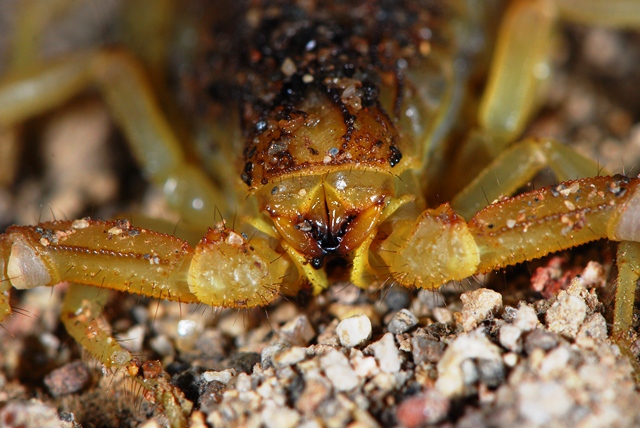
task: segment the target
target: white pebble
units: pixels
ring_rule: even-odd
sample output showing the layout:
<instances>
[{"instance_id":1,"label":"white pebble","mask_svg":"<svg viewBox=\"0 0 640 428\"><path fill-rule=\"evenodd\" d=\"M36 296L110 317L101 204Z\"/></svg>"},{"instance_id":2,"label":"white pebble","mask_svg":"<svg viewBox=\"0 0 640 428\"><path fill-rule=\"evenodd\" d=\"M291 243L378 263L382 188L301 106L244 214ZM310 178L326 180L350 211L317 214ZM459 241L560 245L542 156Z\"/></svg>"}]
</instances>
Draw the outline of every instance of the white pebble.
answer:
<instances>
[{"instance_id":1,"label":"white pebble","mask_svg":"<svg viewBox=\"0 0 640 428\"><path fill-rule=\"evenodd\" d=\"M488 318L502 307L502 295L492 290L481 288L470 292L462 293L461 300L463 304L462 313L462 323L464 331L468 332L472 330L481 322Z\"/></svg>"},{"instance_id":2,"label":"white pebble","mask_svg":"<svg viewBox=\"0 0 640 428\"><path fill-rule=\"evenodd\" d=\"M203 373L204 380L208 382L217 381L224 384L228 384L232 378L236 375L235 369L227 369L222 371L216 371L210 370Z\"/></svg>"},{"instance_id":3,"label":"white pebble","mask_svg":"<svg viewBox=\"0 0 640 428\"><path fill-rule=\"evenodd\" d=\"M365 315L361 314L342 320L337 326L336 331L341 344L344 346L349 348L362 345L364 343L371 337L372 331L372 327L370 319Z\"/></svg>"},{"instance_id":4,"label":"white pebble","mask_svg":"<svg viewBox=\"0 0 640 428\"><path fill-rule=\"evenodd\" d=\"M337 391L348 391L358 386L359 382L358 376L351 366L347 357L339 351L332 349L320 358L320 364L327 377Z\"/></svg>"},{"instance_id":5,"label":"white pebble","mask_svg":"<svg viewBox=\"0 0 640 428\"><path fill-rule=\"evenodd\" d=\"M377 360L381 370L388 373L394 373L399 371L401 366L402 361L392 333L386 333L380 340L369 346L369 349L373 350L375 359Z\"/></svg>"},{"instance_id":6,"label":"white pebble","mask_svg":"<svg viewBox=\"0 0 640 428\"><path fill-rule=\"evenodd\" d=\"M515 318L514 323L515 326L524 331L530 331L536 328L540 323L537 316L536 312L531 306L523 305L518 308Z\"/></svg>"},{"instance_id":7,"label":"white pebble","mask_svg":"<svg viewBox=\"0 0 640 428\"><path fill-rule=\"evenodd\" d=\"M500 327L499 334L499 340L501 345L507 349L514 352L520 352L522 348L522 342L520 339L522 334L522 330L516 326L512 324L506 324Z\"/></svg>"},{"instance_id":8,"label":"white pebble","mask_svg":"<svg viewBox=\"0 0 640 428\"><path fill-rule=\"evenodd\" d=\"M557 383L551 382L542 383L524 382L518 386L517 391L519 402L519 410L521 415L525 420L536 426L542 426L552 421L561 422L558 419L566 415L573 406L574 402L564 386Z\"/></svg>"},{"instance_id":9,"label":"white pebble","mask_svg":"<svg viewBox=\"0 0 640 428\"><path fill-rule=\"evenodd\" d=\"M294 347L288 348L276 353L272 358L273 365L277 368L281 368L295 364L296 364L304 360L307 356L307 352L306 348L295 346Z\"/></svg>"},{"instance_id":10,"label":"white pebble","mask_svg":"<svg viewBox=\"0 0 640 428\"><path fill-rule=\"evenodd\" d=\"M587 307L583 299L574 295L570 295L566 293L561 293L557 300L547 312L546 317L546 322L549 330L556 333L572 338L575 338L582 323L586 317Z\"/></svg>"},{"instance_id":11,"label":"white pebble","mask_svg":"<svg viewBox=\"0 0 640 428\"><path fill-rule=\"evenodd\" d=\"M469 333L461 334L457 339L453 341L445 351L437 366L439 377L435 384L436 388L447 397L452 397L460 395L464 392L463 361L470 359L484 359L502 362L500 348L488 340L485 334L480 329Z\"/></svg>"}]
</instances>

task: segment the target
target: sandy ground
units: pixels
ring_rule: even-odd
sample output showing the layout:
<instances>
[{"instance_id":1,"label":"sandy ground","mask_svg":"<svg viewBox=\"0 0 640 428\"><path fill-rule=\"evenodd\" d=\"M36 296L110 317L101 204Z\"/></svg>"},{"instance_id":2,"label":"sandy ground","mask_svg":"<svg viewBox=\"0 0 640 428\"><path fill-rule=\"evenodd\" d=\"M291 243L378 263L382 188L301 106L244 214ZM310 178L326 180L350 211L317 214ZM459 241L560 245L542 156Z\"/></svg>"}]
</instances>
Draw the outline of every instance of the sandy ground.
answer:
<instances>
[{"instance_id":1,"label":"sandy ground","mask_svg":"<svg viewBox=\"0 0 640 428\"><path fill-rule=\"evenodd\" d=\"M159 302L129 295L115 295L105 309L105 323L125 346L142 359L158 359L196 407L191 419L192 426L407 426L475 427L490 426L544 426L620 427L640 425L640 399L630 363L608 338L615 246L600 242L490 275L450 285L435 293L394 288L364 292L339 282L317 298L299 304L284 300L262 311L223 311ZM142 211L170 217L156 191L145 183L98 98L89 94L45 116L27 122L16 135L8 131L1 136L0 225L31 224L48 218L108 217L122 211ZM13 294L16 311L0 328L0 426L64 427L157 426L167 422L157 408L140 397L139 390L117 376L104 376L98 364L82 352L57 320L65 285ZM555 59L557 67L545 105L526 133L557 138L614 172L638 174L640 163L640 34L574 26L563 28ZM79 12L45 38L54 46L42 48L53 55L102 39L119 4L111 1L102 8ZM17 0L0 0L0 58L6 58Z\"/></svg>"}]
</instances>

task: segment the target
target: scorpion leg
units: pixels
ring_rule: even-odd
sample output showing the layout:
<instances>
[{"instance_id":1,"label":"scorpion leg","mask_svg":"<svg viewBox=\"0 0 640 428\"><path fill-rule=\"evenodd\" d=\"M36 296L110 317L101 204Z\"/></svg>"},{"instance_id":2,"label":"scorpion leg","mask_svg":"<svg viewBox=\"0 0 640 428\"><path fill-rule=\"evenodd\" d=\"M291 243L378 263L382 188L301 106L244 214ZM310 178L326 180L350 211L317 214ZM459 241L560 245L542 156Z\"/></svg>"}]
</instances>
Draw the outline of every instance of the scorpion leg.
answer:
<instances>
[{"instance_id":1,"label":"scorpion leg","mask_svg":"<svg viewBox=\"0 0 640 428\"><path fill-rule=\"evenodd\" d=\"M107 299L108 294L96 288L78 284L71 284L65 296L62 309L61 318L67 331L75 340L107 369L124 369L132 378L146 390L151 392L156 402L160 404L172 427L187 427L187 418L192 408L193 404L185 398L181 390L171 384L166 373L157 374L157 371L145 370L149 363L139 365L127 350L123 349L115 339L101 328L98 318Z\"/></svg>"},{"instance_id":2,"label":"scorpion leg","mask_svg":"<svg viewBox=\"0 0 640 428\"><path fill-rule=\"evenodd\" d=\"M168 203L180 212L185 222L197 225L207 225L211 220L210 215L218 207L227 206L225 198L198 167L187 162L177 138L157 104L142 67L134 57L122 50L99 50L72 55L61 61L41 66L29 72L9 74L0 83L0 125L8 126L50 109L75 95L90 85L95 85L100 89L115 120L123 130L135 156L149 179L162 188Z\"/></svg>"},{"instance_id":3,"label":"scorpion leg","mask_svg":"<svg viewBox=\"0 0 640 428\"><path fill-rule=\"evenodd\" d=\"M630 344L628 336L633 320L633 310L638 279L640 278L640 243L623 241L618 245L617 258L618 274L615 306L614 311L614 320L612 336L617 343L623 343L628 348Z\"/></svg>"},{"instance_id":4,"label":"scorpion leg","mask_svg":"<svg viewBox=\"0 0 640 428\"><path fill-rule=\"evenodd\" d=\"M11 226L0 237L0 279L4 289L8 284L19 289L28 289L40 286L52 286L64 281L105 288L185 303L203 303L211 306L241 308L267 305L279 295L290 266L289 259L275 251L276 241L255 236L250 241L221 222L208 232L193 249L186 241L172 236L134 227L126 220L107 222L83 219L72 221L59 221L43 223L36 226Z\"/></svg>"},{"instance_id":5,"label":"scorpion leg","mask_svg":"<svg viewBox=\"0 0 640 428\"><path fill-rule=\"evenodd\" d=\"M559 21L571 21L622 28L640 28L640 3L632 0L590 0L585 2L574 0L519 0L510 3L497 35L497 42L490 69L487 85L481 101L478 116L478 129L471 132L457 156L454 170L463 172L453 187L462 189L484 166L488 164L522 133L526 125L537 110L544 84L550 76L549 54L552 50L555 28Z\"/></svg>"},{"instance_id":6,"label":"scorpion leg","mask_svg":"<svg viewBox=\"0 0 640 428\"><path fill-rule=\"evenodd\" d=\"M570 147L552 140L543 140L528 138L510 147L497 157L460 192L451 201L452 208L466 219L470 218L477 212L502 196L511 196L520 188L528 183L543 167L550 167L558 180L563 181L599 175L608 175L607 171L598 166L596 162L575 152Z\"/></svg>"}]
</instances>

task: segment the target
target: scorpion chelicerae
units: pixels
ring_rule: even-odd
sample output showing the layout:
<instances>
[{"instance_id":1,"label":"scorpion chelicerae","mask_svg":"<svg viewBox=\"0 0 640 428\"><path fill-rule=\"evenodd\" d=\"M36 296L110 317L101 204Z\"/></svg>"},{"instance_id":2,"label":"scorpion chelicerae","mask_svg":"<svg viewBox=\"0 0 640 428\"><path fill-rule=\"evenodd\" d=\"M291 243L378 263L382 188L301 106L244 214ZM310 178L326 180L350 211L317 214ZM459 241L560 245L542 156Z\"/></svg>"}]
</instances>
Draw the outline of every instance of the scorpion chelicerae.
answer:
<instances>
[{"instance_id":1,"label":"scorpion chelicerae","mask_svg":"<svg viewBox=\"0 0 640 428\"><path fill-rule=\"evenodd\" d=\"M10 73L0 82L0 123L7 126L61 103L89 85L98 87L148 179L159 186L186 223L199 227L212 226L197 244L123 220L107 221L84 219L46 222L31 226L11 226L0 237L0 321L10 314L9 289L25 289L71 282L61 314L68 332L107 367L123 367L161 403L173 425L184 425L191 406L177 388L152 377L142 377L130 354L96 325L101 305L87 298L89 285L181 302L242 309L268 305L282 295L294 295L307 288L319 295L330 284L324 266L340 259L349 267L349 281L362 289L376 282L428 289L599 239L619 241L619 280L612 335L623 345L631 322L640 248L638 180L622 176L586 178L599 173L597 165L554 141L529 139L513 144L535 111L537 94L549 75L549 57L554 28L560 19L622 27L640 24L640 11L623 9L627 2L521 1L482 6L470 1L339 2L255 2L245 7L229 5L201 18L209 32L197 54L208 58L192 69L189 82L207 90L187 96L198 115L196 127L207 131L204 146L213 147L203 168L190 161L155 100L142 63L124 49L100 49L76 54L29 70ZM502 16L484 94L480 99L475 127L453 148L451 135L460 134L455 121L470 102L468 84L479 75L475 65L486 58L494 15ZM452 202L429 209L430 186L448 169L454 169ZM550 167L562 183L509 198L545 166Z\"/></svg>"}]
</instances>

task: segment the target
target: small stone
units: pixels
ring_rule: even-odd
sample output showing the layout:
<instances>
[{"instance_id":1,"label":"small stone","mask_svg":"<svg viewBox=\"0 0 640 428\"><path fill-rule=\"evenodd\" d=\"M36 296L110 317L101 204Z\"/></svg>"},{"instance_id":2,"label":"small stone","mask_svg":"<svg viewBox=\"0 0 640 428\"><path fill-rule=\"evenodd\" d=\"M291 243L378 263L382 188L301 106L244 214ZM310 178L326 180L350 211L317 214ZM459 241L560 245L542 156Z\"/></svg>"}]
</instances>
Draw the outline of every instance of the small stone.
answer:
<instances>
[{"instance_id":1,"label":"small stone","mask_svg":"<svg viewBox=\"0 0 640 428\"><path fill-rule=\"evenodd\" d=\"M437 363L440 359L444 352L445 346L442 342L432 339L425 335L414 335L411 340L412 348L412 355L415 364L430 363Z\"/></svg>"},{"instance_id":2,"label":"small stone","mask_svg":"<svg viewBox=\"0 0 640 428\"><path fill-rule=\"evenodd\" d=\"M554 348L558 345L558 338L552 333L546 331L540 330L535 330L526 335L524 342L524 346L525 352L529 355L531 355L535 349L539 348L546 352Z\"/></svg>"},{"instance_id":3,"label":"small stone","mask_svg":"<svg viewBox=\"0 0 640 428\"><path fill-rule=\"evenodd\" d=\"M288 346L280 342L275 343L275 344L267 346L262 350L261 355L261 364L263 369L265 369L273 366L273 356L280 352L288 347Z\"/></svg>"},{"instance_id":4,"label":"small stone","mask_svg":"<svg viewBox=\"0 0 640 428\"><path fill-rule=\"evenodd\" d=\"M544 358L540 364L539 371L542 376L549 377L560 375L566 370L571 357L571 352L566 345L557 347L549 352Z\"/></svg>"},{"instance_id":5,"label":"small stone","mask_svg":"<svg viewBox=\"0 0 640 428\"><path fill-rule=\"evenodd\" d=\"M412 336L408 333L402 333L400 334L396 334L395 337L398 347L399 350L405 352L411 352L412 350L411 340Z\"/></svg>"},{"instance_id":6,"label":"small stone","mask_svg":"<svg viewBox=\"0 0 640 428\"><path fill-rule=\"evenodd\" d=\"M443 420L448 413L450 406L450 400L435 389L431 388L424 393L408 398L399 405L396 412L396 416L401 426L409 428L418 427L437 423Z\"/></svg>"},{"instance_id":7,"label":"small stone","mask_svg":"<svg viewBox=\"0 0 640 428\"><path fill-rule=\"evenodd\" d=\"M505 373L504 365L502 359L481 359L483 358L477 360L476 365L478 370L480 383L481 382L490 388L496 388L504 381Z\"/></svg>"},{"instance_id":8,"label":"small stone","mask_svg":"<svg viewBox=\"0 0 640 428\"><path fill-rule=\"evenodd\" d=\"M413 313L406 309L402 309L394 315L389 323L388 328L389 332L396 334L400 334L408 331L412 328L418 323L418 319Z\"/></svg>"},{"instance_id":9,"label":"small stone","mask_svg":"<svg viewBox=\"0 0 640 428\"><path fill-rule=\"evenodd\" d=\"M356 355L351 355L351 362L354 369L359 377L364 378L370 378L378 374L380 370L377 363L375 358L370 356L364 356L360 350Z\"/></svg>"},{"instance_id":10,"label":"small stone","mask_svg":"<svg viewBox=\"0 0 640 428\"><path fill-rule=\"evenodd\" d=\"M383 301L388 307L390 311L399 311L409 306L411 302L411 295L409 289L404 287L392 287L385 295Z\"/></svg>"},{"instance_id":11,"label":"small stone","mask_svg":"<svg viewBox=\"0 0 640 428\"><path fill-rule=\"evenodd\" d=\"M584 269L581 274L581 278L583 282L583 286L586 288L601 287L605 285L606 281L606 276L604 268L600 263L593 261L589 261Z\"/></svg>"},{"instance_id":12,"label":"small stone","mask_svg":"<svg viewBox=\"0 0 640 428\"><path fill-rule=\"evenodd\" d=\"M206 419L205 415L203 412L199 411L193 411L189 418L189 425L188 423L189 428L207 428Z\"/></svg>"},{"instance_id":13,"label":"small stone","mask_svg":"<svg viewBox=\"0 0 640 428\"><path fill-rule=\"evenodd\" d=\"M232 368L238 373L252 373L255 365L261 362L261 355L255 352L237 352L231 356L228 364L228 368Z\"/></svg>"},{"instance_id":14,"label":"small stone","mask_svg":"<svg viewBox=\"0 0 640 428\"><path fill-rule=\"evenodd\" d=\"M44 382L51 394L55 397L71 394L79 391L85 387L90 381L90 375L89 371L83 362L79 361L74 361L76 362L69 363L53 371L44 378Z\"/></svg>"},{"instance_id":15,"label":"small stone","mask_svg":"<svg viewBox=\"0 0 640 428\"><path fill-rule=\"evenodd\" d=\"M469 361L475 359L484 359L492 361L498 361L502 364L500 349L496 345L489 341L485 334L480 330L476 330L472 332L461 334L458 338L451 343L444 353L437 365L439 376L436 382L436 388L447 397L451 397L462 395L465 389L465 377L471 382L471 376L465 376L465 361Z\"/></svg>"},{"instance_id":16,"label":"small stone","mask_svg":"<svg viewBox=\"0 0 640 428\"><path fill-rule=\"evenodd\" d=\"M300 415L296 411L285 406L280 406L272 401L268 401L261 415L263 424L268 428L293 428L298 426L300 418Z\"/></svg>"},{"instance_id":17,"label":"small stone","mask_svg":"<svg viewBox=\"0 0 640 428\"><path fill-rule=\"evenodd\" d=\"M306 315L299 315L281 327L280 332L280 336L290 344L296 346L307 346L316 334Z\"/></svg>"},{"instance_id":18,"label":"small stone","mask_svg":"<svg viewBox=\"0 0 640 428\"><path fill-rule=\"evenodd\" d=\"M272 359L273 364L275 368L281 368L292 365L296 364L304 360L307 356L307 352L306 348L295 346L290 348L282 350L274 355Z\"/></svg>"},{"instance_id":19,"label":"small stone","mask_svg":"<svg viewBox=\"0 0 640 428\"><path fill-rule=\"evenodd\" d=\"M552 421L565 416L575 404L570 394L563 385L553 382L524 382L517 386L518 406L520 414L526 421L536 426L542 426Z\"/></svg>"},{"instance_id":20,"label":"small stone","mask_svg":"<svg viewBox=\"0 0 640 428\"><path fill-rule=\"evenodd\" d=\"M464 331L468 332L476 328L479 323L490 317L502 307L502 295L492 290L481 288L470 292L463 293L460 298L463 304L461 315L462 319L462 326Z\"/></svg>"},{"instance_id":21,"label":"small stone","mask_svg":"<svg viewBox=\"0 0 640 428\"><path fill-rule=\"evenodd\" d=\"M446 324L451 324L453 321L453 316L450 310L446 308L440 307L435 307L437 308L433 308L432 313L434 318L436 322Z\"/></svg>"},{"instance_id":22,"label":"small stone","mask_svg":"<svg viewBox=\"0 0 640 428\"><path fill-rule=\"evenodd\" d=\"M582 323L586 317L587 307L583 299L574 295L563 292L559 295L557 300L546 313L546 322L549 330L556 333L561 334L570 338L575 338Z\"/></svg>"},{"instance_id":23,"label":"small stone","mask_svg":"<svg viewBox=\"0 0 640 428\"><path fill-rule=\"evenodd\" d=\"M195 319L182 319L178 322L177 327L176 335L173 337L176 349L181 352L188 352L194 349L196 343L204 328L204 325L202 317Z\"/></svg>"},{"instance_id":24,"label":"small stone","mask_svg":"<svg viewBox=\"0 0 640 428\"><path fill-rule=\"evenodd\" d=\"M36 399L27 401L17 400L6 403L0 409L0 426L10 428L27 427L50 428L60 428L63 423L58 417L58 413L56 409L47 405Z\"/></svg>"},{"instance_id":25,"label":"small stone","mask_svg":"<svg viewBox=\"0 0 640 428\"><path fill-rule=\"evenodd\" d=\"M336 331L341 344L346 347L350 348L362 345L371 337L372 331L372 327L370 319L365 315L356 315L343 320L338 324Z\"/></svg>"},{"instance_id":26,"label":"small stone","mask_svg":"<svg viewBox=\"0 0 640 428\"><path fill-rule=\"evenodd\" d=\"M518 354L510 352L503 355L503 361L506 366L511 368L516 366L515 365L517 364L518 360Z\"/></svg>"},{"instance_id":27,"label":"small stone","mask_svg":"<svg viewBox=\"0 0 640 428\"><path fill-rule=\"evenodd\" d=\"M329 324L325 326L324 331L320 332L317 338L317 345L326 345L334 347L340 346L339 339L336 330L340 320L334 318Z\"/></svg>"},{"instance_id":28,"label":"small stone","mask_svg":"<svg viewBox=\"0 0 640 428\"><path fill-rule=\"evenodd\" d=\"M327 377L337 391L348 391L358 386L359 382L358 376L351 366L346 356L337 350L331 350L320 358L320 364Z\"/></svg>"},{"instance_id":29,"label":"small stone","mask_svg":"<svg viewBox=\"0 0 640 428\"><path fill-rule=\"evenodd\" d=\"M383 372L392 373L400 371L402 361L392 333L386 333L380 340L370 345L368 349L372 350L380 368Z\"/></svg>"},{"instance_id":30,"label":"small stone","mask_svg":"<svg viewBox=\"0 0 640 428\"><path fill-rule=\"evenodd\" d=\"M198 350L202 352L204 356L211 357L219 357L225 355L225 349L227 345L226 340L221 331L209 328L204 330L202 334L198 338L195 345Z\"/></svg>"},{"instance_id":31,"label":"small stone","mask_svg":"<svg viewBox=\"0 0 640 428\"><path fill-rule=\"evenodd\" d=\"M338 394L333 397L331 397L319 407L316 416L318 418L322 421L323 425L329 427L347 427L351 421L353 413L356 409L355 404L344 394Z\"/></svg>"},{"instance_id":32,"label":"small stone","mask_svg":"<svg viewBox=\"0 0 640 428\"><path fill-rule=\"evenodd\" d=\"M235 370L231 369L220 371L212 371L214 370L205 371L202 375L206 382L211 382L215 381L226 385L231 381L236 374Z\"/></svg>"},{"instance_id":33,"label":"small stone","mask_svg":"<svg viewBox=\"0 0 640 428\"><path fill-rule=\"evenodd\" d=\"M331 390L331 386L325 378L310 378L305 383L304 390L295 403L295 407L305 415L313 415L316 411L319 405L325 401L329 397Z\"/></svg>"},{"instance_id":34,"label":"small stone","mask_svg":"<svg viewBox=\"0 0 640 428\"><path fill-rule=\"evenodd\" d=\"M514 321L514 325L523 331L530 331L534 329L540 325L535 309L530 306L522 304L517 310Z\"/></svg>"},{"instance_id":35,"label":"small stone","mask_svg":"<svg viewBox=\"0 0 640 428\"><path fill-rule=\"evenodd\" d=\"M205 384L203 387L198 400L199 405L201 410L207 413L211 412L222 401L224 392L227 388L226 385L219 382L212 381Z\"/></svg>"},{"instance_id":36,"label":"small stone","mask_svg":"<svg viewBox=\"0 0 640 428\"><path fill-rule=\"evenodd\" d=\"M517 312L517 309L511 306L506 305L508 306L503 307L502 315L501 316L502 320L503 320L508 323L513 323L515 320Z\"/></svg>"},{"instance_id":37,"label":"small stone","mask_svg":"<svg viewBox=\"0 0 640 428\"><path fill-rule=\"evenodd\" d=\"M285 76L290 77L294 74L295 74L297 70L296 66L294 62L291 58L287 57L283 62L281 66L281 71Z\"/></svg>"},{"instance_id":38,"label":"small stone","mask_svg":"<svg viewBox=\"0 0 640 428\"><path fill-rule=\"evenodd\" d=\"M602 341L607 339L607 327L605 318L599 313L595 313L586 319L580 328L576 340L576 344L590 348L595 347L598 341Z\"/></svg>"},{"instance_id":39,"label":"small stone","mask_svg":"<svg viewBox=\"0 0 640 428\"><path fill-rule=\"evenodd\" d=\"M499 336L500 344L507 349L514 352L520 352L522 348L522 343L521 339L522 331L520 328L513 324L506 324L499 328Z\"/></svg>"},{"instance_id":40,"label":"small stone","mask_svg":"<svg viewBox=\"0 0 640 428\"><path fill-rule=\"evenodd\" d=\"M175 350L170 340L167 335L161 334L150 339L149 344L153 350L161 356L174 356Z\"/></svg>"}]
</instances>

